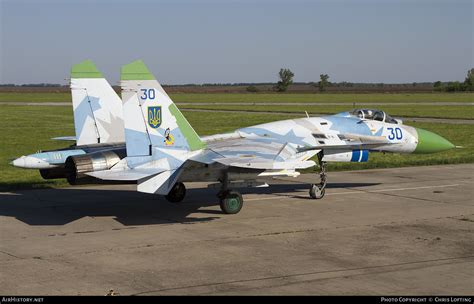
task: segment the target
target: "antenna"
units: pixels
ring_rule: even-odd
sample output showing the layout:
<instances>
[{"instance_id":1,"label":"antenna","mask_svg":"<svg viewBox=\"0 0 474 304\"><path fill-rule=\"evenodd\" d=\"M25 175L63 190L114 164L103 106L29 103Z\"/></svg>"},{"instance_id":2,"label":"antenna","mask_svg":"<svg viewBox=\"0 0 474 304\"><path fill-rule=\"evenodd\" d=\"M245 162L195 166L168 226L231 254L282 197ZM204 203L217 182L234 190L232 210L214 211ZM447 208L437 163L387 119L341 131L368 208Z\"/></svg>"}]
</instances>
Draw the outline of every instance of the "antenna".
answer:
<instances>
[{"instance_id":1,"label":"antenna","mask_svg":"<svg viewBox=\"0 0 474 304\"><path fill-rule=\"evenodd\" d=\"M307 111L305 111L305 113L307 117L307 118L311 118L310 117Z\"/></svg>"}]
</instances>

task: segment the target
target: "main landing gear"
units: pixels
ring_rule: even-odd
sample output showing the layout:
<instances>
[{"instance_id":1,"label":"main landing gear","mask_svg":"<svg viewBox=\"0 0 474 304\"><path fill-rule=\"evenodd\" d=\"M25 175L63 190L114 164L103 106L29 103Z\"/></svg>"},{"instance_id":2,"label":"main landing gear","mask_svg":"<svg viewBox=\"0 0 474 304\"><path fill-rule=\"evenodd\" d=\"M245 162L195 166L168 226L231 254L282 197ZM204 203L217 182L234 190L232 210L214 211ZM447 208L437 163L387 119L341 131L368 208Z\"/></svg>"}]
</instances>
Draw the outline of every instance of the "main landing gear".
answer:
<instances>
[{"instance_id":1,"label":"main landing gear","mask_svg":"<svg viewBox=\"0 0 474 304\"><path fill-rule=\"evenodd\" d=\"M237 214L241 209L243 205L243 200L242 196L239 192L235 191L228 190L219 192L218 196L220 200L220 207L222 211L226 214Z\"/></svg>"},{"instance_id":2,"label":"main landing gear","mask_svg":"<svg viewBox=\"0 0 474 304\"><path fill-rule=\"evenodd\" d=\"M185 185L181 182L179 182L175 184L171 190L165 197L168 201L173 203L177 203L181 202L184 198L186 194L186 190Z\"/></svg>"},{"instance_id":3,"label":"main landing gear","mask_svg":"<svg viewBox=\"0 0 474 304\"><path fill-rule=\"evenodd\" d=\"M309 194L312 199L320 199L324 197L325 193L325 188L327 183L326 178L326 162L322 161L322 159L324 155L322 151L321 152L317 154L319 167L320 169L319 176L320 174L320 183L318 184L312 184L309 191Z\"/></svg>"},{"instance_id":4,"label":"main landing gear","mask_svg":"<svg viewBox=\"0 0 474 304\"><path fill-rule=\"evenodd\" d=\"M221 182L222 187L217 196L220 201L220 207L223 213L228 214L237 214L242 209L243 203L243 198L241 194L237 191L228 189L229 182L226 174Z\"/></svg>"}]
</instances>

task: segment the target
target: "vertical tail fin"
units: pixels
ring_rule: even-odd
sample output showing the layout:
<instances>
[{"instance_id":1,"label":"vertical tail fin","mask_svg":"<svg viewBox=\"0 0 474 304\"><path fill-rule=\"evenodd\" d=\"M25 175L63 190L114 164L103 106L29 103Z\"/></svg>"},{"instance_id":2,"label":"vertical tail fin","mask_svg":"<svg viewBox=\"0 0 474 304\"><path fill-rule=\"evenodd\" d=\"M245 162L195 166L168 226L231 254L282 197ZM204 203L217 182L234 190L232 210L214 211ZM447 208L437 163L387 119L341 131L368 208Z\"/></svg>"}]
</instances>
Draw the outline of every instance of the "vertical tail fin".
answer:
<instances>
[{"instance_id":1,"label":"vertical tail fin","mask_svg":"<svg viewBox=\"0 0 474 304\"><path fill-rule=\"evenodd\" d=\"M205 147L205 143L203 143L195 131L142 61L138 60L123 66L121 70L121 79L125 132L127 151L127 156L148 156L169 149L171 153L165 153L162 157L173 156L172 150L187 151L193 151L201 149Z\"/></svg>"},{"instance_id":2,"label":"vertical tail fin","mask_svg":"<svg viewBox=\"0 0 474 304\"><path fill-rule=\"evenodd\" d=\"M84 145L98 143L125 142L122 105L122 101L107 81L96 67L92 61L87 60L73 66L71 70L71 88L76 136L76 145Z\"/></svg>"}]
</instances>

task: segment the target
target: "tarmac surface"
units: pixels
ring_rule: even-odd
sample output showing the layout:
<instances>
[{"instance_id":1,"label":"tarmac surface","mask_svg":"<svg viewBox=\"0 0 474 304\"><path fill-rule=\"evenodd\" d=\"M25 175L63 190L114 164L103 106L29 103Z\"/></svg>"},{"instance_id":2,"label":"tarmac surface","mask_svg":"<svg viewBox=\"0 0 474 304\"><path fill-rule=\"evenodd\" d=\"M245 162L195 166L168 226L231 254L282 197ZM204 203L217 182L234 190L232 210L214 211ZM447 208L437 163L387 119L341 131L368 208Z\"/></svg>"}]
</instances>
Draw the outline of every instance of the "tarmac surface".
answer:
<instances>
[{"instance_id":1,"label":"tarmac surface","mask_svg":"<svg viewBox=\"0 0 474 304\"><path fill-rule=\"evenodd\" d=\"M281 178L268 188L245 189L244 194L244 207L238 215L225 215L221 213L214 190L206 189L204 184L188 184L188 197L180 204L167 203L164 198L135 192L133 185L86 186L57 189L27 190L14 193L0 193L0 294L71 295L104 295L111 289L122 295L227 294L405 295L469 295L474 289L474 164L465 164L342 172L329 172L329 185L323 200L308 199L308 183L317 181L316 174L306 174L296 178Z\"/></svg>"}]
</instances>

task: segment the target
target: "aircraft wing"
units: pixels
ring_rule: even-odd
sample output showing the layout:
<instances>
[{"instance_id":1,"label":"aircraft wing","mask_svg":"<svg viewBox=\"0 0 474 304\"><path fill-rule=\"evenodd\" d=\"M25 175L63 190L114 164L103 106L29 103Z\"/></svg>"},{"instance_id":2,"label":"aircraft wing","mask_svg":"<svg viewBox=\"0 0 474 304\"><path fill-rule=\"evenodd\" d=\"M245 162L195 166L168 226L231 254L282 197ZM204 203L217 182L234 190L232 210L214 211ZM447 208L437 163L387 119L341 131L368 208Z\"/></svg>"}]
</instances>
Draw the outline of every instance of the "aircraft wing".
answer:
<instances>
[{"instance_id":1,"label":"aircraft wing","mask_svg":"<svg viewBox=\"0 0 474 304\"><path fill-rule=\"evenodd\" d=\"M339 134L338 136L341 141L340 144L336 144L330 145L323 144L314 146L308 146L297 148L298 152L301 152L313 150L336 150L341 151L348 150L346 151L355 150L362 150L373 149L381 146L393 144L393 143L389 141L383 136L368 136L353 134Z\"/></svg>"},{"instance_id":2,"label":"aircraft wing","mask_svg":"<svg viewBox=\"0 0 474 304\"><path fill-rule=\"evenodd\" d=\"M205 157L210 158L215 162L231 167L268 170L273 169L302 169L314 166L314 161L300 160L296 158L297 151L292 145L269 138L259 137L255 138L241 138L218 141L219 142L209 143L208 152L212 152ZM195 159L197 162L201 159Z\"/></svg>"},{"instance_id":3,"label":"aircraft wing","mask_svg":"<svg viewBox=\"0 0 474 304\"><path fill-rule=\"evenodd\" d=\"M338 138L342 139L336 144L325 144L310 146L303 146L299 147L270 138L261 137L243 138L235 138L208 143L208 153L203 157L194 160L208 163L215 162L231 167L269 170L274 169L282 170L286 169L290 170L307 168L315 165L315 161L298 159L297 153L313 150L329 150L346 151L372 149L385 145L392 144L385 137L379 136L364 136L348 134L340 134Z\"/></svg>"}]
</instances>

